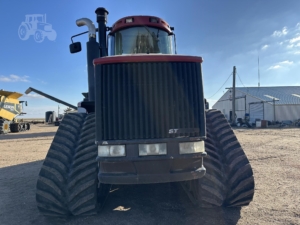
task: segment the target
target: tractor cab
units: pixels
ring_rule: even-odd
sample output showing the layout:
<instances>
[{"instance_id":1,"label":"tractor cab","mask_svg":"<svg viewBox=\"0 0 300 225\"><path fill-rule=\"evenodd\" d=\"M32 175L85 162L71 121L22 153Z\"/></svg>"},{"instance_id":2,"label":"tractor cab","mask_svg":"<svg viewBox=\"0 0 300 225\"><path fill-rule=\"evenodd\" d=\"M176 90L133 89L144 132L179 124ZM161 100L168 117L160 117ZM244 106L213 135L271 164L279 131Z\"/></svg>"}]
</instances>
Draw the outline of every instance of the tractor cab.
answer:
<instances>
[{"instance_id":1,"label":"tractor cab","mask_svg":"<svg viewBox=\"0 0 300 225\"><path fill-rule=\"evenodd\" d=\"M168 25L165 21L157 17L149 16L132 16L128 17L125 17L117 21L110 29L111 31L108 36L108 55L115 55L138 54L174 54L172 36L174 35L172 31L174 29Z\"/></svg>"},{"instance_id":2,"label":"tractor cab","mask_svg":"<svg viewBox=\"0 0 300 225\"><path fill-rule=\"evenodd\" d=\"M45 19L44 15L40 14L33 14L29 15L26 15L25 22L30 23L45 23Z\"/></svg>"}]
</instances>

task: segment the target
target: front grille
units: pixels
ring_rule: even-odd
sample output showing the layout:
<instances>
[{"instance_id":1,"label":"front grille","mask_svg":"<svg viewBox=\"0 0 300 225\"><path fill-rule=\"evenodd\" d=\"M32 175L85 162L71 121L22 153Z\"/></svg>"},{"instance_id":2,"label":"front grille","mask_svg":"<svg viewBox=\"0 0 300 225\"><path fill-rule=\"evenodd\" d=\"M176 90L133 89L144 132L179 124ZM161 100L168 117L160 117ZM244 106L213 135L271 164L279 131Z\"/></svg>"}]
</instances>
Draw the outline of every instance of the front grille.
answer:
<instances>
[{"instance_id":1,"label":"front grille","mask_svg":"<svg viewBox=\"0 0 300 225\"><path fill-rule=\"evenodd\" d=\"M201 69L200 63L188 62L139 62L137 63L127 63L101 64L96 66L96 115L97 141L113 140L154 139L162 138L191 137L197 137L204 134L200 124L204 122L204 108L202 84Z\"/></svg>"}]
</instances>

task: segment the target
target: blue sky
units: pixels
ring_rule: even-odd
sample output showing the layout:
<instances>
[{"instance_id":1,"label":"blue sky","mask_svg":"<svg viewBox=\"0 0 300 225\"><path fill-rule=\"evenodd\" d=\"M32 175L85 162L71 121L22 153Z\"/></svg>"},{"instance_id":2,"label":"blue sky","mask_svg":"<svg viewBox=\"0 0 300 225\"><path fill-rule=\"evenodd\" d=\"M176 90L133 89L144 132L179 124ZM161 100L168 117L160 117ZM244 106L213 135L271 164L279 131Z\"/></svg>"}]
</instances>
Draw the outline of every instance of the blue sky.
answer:
<instances>
[{"instance_id":1,"label":"blue sky","mask_svg":"<svg viewBox=\"0 0 300 225\"><path fill-rule=\"evenodd\" d=\"M86 16L96 22L94 10L98 7L104 7L109 11L108 20L109 27L119 18L130 15L151 15L158 16L166 20L170 25L175 27L178 54L202 56L204 60L203 65L204 92L211 105L220 98L225 88L232 85L232 79L229 79L221 90L217 92L232 71L232 67L236 66L242 83L237 78L237 86L257 86L258 80L258 72L257 59L259 54L260 64L261 86L279 86L300 85L300 19L299 14L300 0L254 0L250 1L228 0L212 0L208 1L196 0L163 0L140 1L136 0L118 1L114 0L88 1L55 0L51 1L8 1L0 0L0 23L1 27L0 40L0 89L24 93L29 86L33 87L75 105L83 99L81 93L87 91L86 57L85 49L86 35L74 39L82 42L83 51L76 54L69 54L70 36L85 31L85 27L76 27L75 20ZM51 24L57 35L55 41L50 41L46 38L42 43L36 43L31 35L28 40L21 40L18 35L18 29L27 14L46 14L47 22ZM20 99L28 101L28 105L24 110L29 118L44 117L46 111L57 110L58 104L48 99L43 98L33 93ZM60 105L61 110L67 107Z\"/></svg>"}]
</instances>

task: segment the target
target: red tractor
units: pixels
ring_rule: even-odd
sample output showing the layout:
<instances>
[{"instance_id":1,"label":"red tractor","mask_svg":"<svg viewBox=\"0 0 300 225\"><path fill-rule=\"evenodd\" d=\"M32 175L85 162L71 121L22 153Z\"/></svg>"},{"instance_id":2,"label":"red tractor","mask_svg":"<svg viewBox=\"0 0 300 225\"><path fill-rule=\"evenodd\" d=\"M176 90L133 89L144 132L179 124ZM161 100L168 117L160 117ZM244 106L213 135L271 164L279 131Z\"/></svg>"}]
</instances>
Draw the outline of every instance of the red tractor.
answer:
<instances>
[{"instance_id":1,"label":"red tractor","mask_svg":"<svg viewBox=\"0 0 300 225\"><path fill-rule=\"evenodd\" d=\"M206 109L207 103L204 98L201 65L202 57L177 55L172 38L174 29L163 19L153 16L131 16L120 19L111 27L106 26L108 11L104 8L96 9L98 26L97 30L91 20L84 18L76 21L78 26L87 25L89 38L87 44L88 90L83 101L78 104L78 108L84 108L87 112L67 114L63 119L55 136L41 169L37 183L36 201L41 214L56 216L79 215L90 215L98 212L112 184L141 184L175 182L180 182L193 203L202 206L234 206L238 207L248 205L253 198L254 192L254 181L252 169L246 156L226 119L220 111ZM79 52L82 45L78 42L70 45L71 53ZM98 43L95 37L98 31Z\"/></svg>"}]
</instances>

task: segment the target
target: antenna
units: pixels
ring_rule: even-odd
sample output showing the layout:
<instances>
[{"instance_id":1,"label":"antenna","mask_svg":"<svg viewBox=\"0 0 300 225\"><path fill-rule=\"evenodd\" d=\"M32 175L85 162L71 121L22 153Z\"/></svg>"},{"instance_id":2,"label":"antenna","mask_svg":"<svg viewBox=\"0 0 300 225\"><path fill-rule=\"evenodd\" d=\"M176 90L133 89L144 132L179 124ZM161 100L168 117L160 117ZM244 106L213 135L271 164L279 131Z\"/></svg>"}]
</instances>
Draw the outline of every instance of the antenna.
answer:
<instances>
[{"instance_id":1,"label":"antenna","mask_svg":"<svg viewBox=\"0 0 300 225\"><path fill-rule=\"evenodd\" d=\"M259 62L259 55L258 57L258 87L260 87L260 75Z\"/></svg>"}]
</instances>

